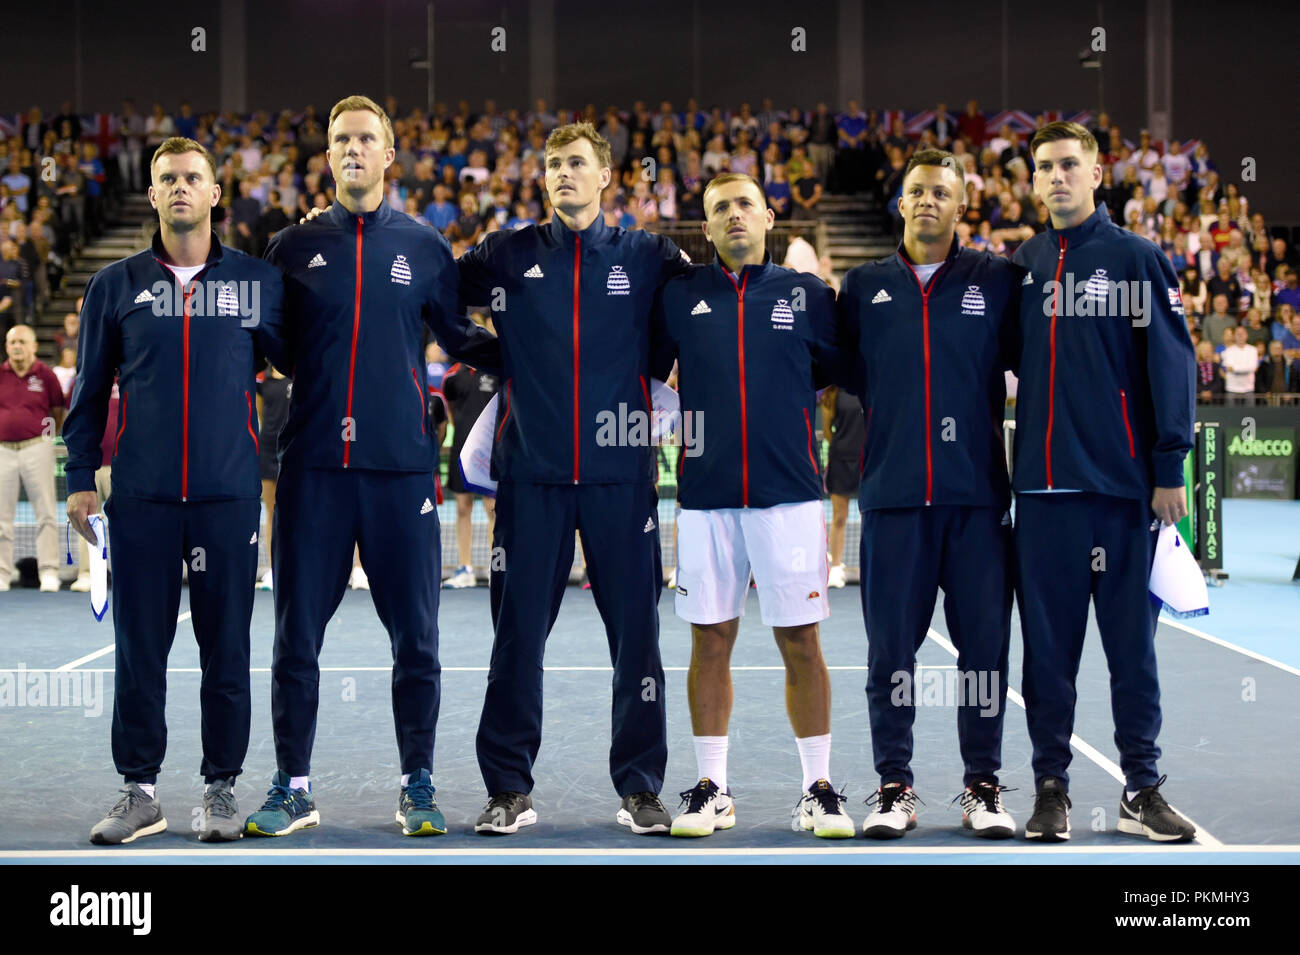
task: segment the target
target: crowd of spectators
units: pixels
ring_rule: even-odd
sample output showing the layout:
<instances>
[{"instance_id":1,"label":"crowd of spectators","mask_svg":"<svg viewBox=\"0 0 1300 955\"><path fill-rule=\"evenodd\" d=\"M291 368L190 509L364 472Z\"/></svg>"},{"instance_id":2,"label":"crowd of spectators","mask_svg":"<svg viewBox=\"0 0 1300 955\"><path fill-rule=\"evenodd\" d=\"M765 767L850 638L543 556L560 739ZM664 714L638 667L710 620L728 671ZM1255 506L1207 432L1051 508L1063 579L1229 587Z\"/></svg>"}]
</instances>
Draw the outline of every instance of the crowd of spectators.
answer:
<instances>
[{"instance_id":1,"label":"crowd of spectators","mask_svg":"<svg viewBox=\"0 0 1300 955\"><path fill-rule=\"evenodd\" d=\"M632 228L703 219L702 192L709 179L722 172L747 172L762 182L777 219L814 219L824 192L874 192L901 231L896 205L907 160L916 149L938 146L957 154L965 173L966 208L957 227L961 244L1007 256L1048 222L1044 206L1033 194L1028 139L1007 124L993 130L975 100L956 116L939 103L925 128L906 130L900 117L848 103L846 110L776 108L770 99L732 111L687 100L682 109L665 100L654 110L639 100L629 109L553 110L541 99L526 113L487 101L476 111L463 99L454 107L402 110L389 98L397 154L386 178L389 204L442 231L458 256L490 232L549 219L543 167L545 137L557 124L588 120L610 141L615 174L601 201L607 223ZM68 102L48 121L33 107L17 135L0 141L0 309L14 325L48 300L64 258L101 230L106 208L148 184L149 159L159 143L173 134L195 138L214 151L223 191L213 219L224 242L258 255L275 232L335 198L326 152L326 119L311 106L299 113L195 113L187 102L172 116L157 102L145 117L127 100L110 125L105 162ZM1271 235L1260 209L1252 208L1236 182L1223 181L1203 142L1185 152L1177 141L1158 149L1144 129L1133 143L1102 113L1094 124L1104 175L1096 196L1117 223L1157 243L1179 273L1193 340L1209 343L1214 370L1201 394L1205 400L1246 400L1243 395L1300 393L1300 305L1294 253L1285 238ZM1244 352L1227 352L1239 326L1260 360L1247 390Z\"/></svg>"}]
</instances>

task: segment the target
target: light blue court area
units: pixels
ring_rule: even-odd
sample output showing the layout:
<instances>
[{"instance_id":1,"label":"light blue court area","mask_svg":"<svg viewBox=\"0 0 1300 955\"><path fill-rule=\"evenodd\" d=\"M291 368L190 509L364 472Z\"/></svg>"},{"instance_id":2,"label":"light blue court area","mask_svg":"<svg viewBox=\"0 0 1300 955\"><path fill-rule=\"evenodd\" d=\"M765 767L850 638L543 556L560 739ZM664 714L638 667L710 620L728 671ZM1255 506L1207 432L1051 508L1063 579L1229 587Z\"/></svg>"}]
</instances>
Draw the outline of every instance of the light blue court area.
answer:
<instances>
[{"instance_id":1,"label":"light blue court area","mask_svg":"<svg viewBox=\"0 0 1300 955\"><path fill-rule=\"evenodd\" d=\"M636 836L613 821L619 803L608 778L610 666L605 637L590 591L569 588L547 649L544 730L533 795L540 822L512 837L478 837L471 828L486 799L473 750L492 640L486 588L443 592L440 620L444 692L433 771L438 799L451 827L446 837L403 838L394 822L399 777L390 699L391 653L367 592L349 591L326 631L313 781L323 825L288 837L210 846L198 843L193 821L201 799L197 654L185 595L168 675L169 748L158 789L170 830L122 848L90 847L88 829L110 807L119 784L110 754L114 651L112 624L92 621L85 595L16 590L0 595L0 678L42 687L43 695L0 707L0 862L138 863L590 863L1077 864L1264 864L1300 862L1300 817L1293 807L1300 776L1300 668L1295 649L1297 590L1289 581L1300 540L1300 509L1290 503L1227 501L1225 510L1226 586L1212 591L1213 613L1192 623L1163 622L1157 635L1164 719L1160 771L1168 774L1166 796L1199 827L1196 844L1161 847L1114 831L1121 789L1111 716L1108 673L1094 627L1082 659L1070 786L1073 838L1065 847L982 842L960 828L960 810L950 802L962 789L953 700L946 691L921 699L914 730L918 828L899 843L827 842L789 827L801 785L797 753L785 713L783 668L752 593L735 653L729 782L737 801L737 827L699 841ZM830 591L832 615L821 631L832 683L832 776L859 823L875 785L865 695L866 642L857 587ZM672 810L696 776L684 682L690 654L689 628L672 614L672 594L660 599L669 742L665 802ZM245 772L235 789L244 813L259 807L275 765L269 711L274 608L270 593L256 596L252 634L253 725ZM1031 751L1019 694L1022 650L1014 620L1001 780L1008 809L1022 827L1033 807ZM919 653L919 678L942 679L956 662L941 608Z\"/></svg>"},{"instance_id":2,"label":"light blue court area","mask_svg":"<svg viewBox=\"0 0 1300 955\"><path fill-rule=\"evenodd\" d=\"M1279 501L1228 499L1223 501L1224 570L1230 575L1222 587L1210 587L1210 615L1180 622L1300 669L1300 581L1291 581L1300 557L1300 501Z\"/></svg>"}]
</instances>

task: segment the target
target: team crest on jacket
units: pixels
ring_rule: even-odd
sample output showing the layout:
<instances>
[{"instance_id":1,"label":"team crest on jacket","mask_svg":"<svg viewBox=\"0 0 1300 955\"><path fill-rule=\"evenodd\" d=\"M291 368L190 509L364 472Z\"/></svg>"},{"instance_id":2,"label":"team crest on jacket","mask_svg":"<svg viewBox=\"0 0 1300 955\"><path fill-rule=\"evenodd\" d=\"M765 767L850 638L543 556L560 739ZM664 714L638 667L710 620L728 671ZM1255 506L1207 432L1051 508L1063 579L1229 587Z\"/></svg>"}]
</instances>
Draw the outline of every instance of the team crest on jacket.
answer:
<instances>
[{"instance_id":1,"label":"team crest on jacket","mask_svg":"<svg viewBox=\"0 0 1300 955\"><path fill-rule=\"evenodd\" d=\"M406 285L410 285L412 276L409 265L405 256L400 254L395 258L390 271L390 276L393 283Z\"/></svg>"},{"instance_id":2,"label":"team crest on jacket","mask_svg":"<svg viewBox=\"0 0 1300 955\"><path fill-rule=\"evenodd\" d=\"M220 316L234 316L239 314L239 302L233 284L226 283L219 286L216 302L216 313Z\"/></svg>"},{"instance_id":3,"label":"team crest on jacket","mask_svg":"<svg viewBox=\"0 0 1300 955\"><path fill-rule=\"evenodd\" d=\"M985 300L978 285L970 285L964 293L962 300L962 315L984 316L986 305Z\"/></svg>"},{"instance_id":4,"label":"team crest on jacket","mask_svg":"<svg viewBox=\"0 0 1300 955\"><path fill-rule=\"evenodd\" d=\"M786 299L778 299L771 312L771 320L773 328L790 330L793 328L794 318L793 313Z\"/></svg>"},{"instance_id":5,"label":"team crest on jacket","mask_svg":"<svg viewBox=\"0 0 1300 955\"><path fill-rule=\"evenodd\" d=\"M1085 294L1087 298L1099 302L1104 302L1108 301L1109 287L1106 270L1099 268L1087 281L1085 285Z\"/></svg>"},{"instance_id":6,"label":"team crest on jacket","mask_svg":"<svg viewBox=\"0 0 1300 955\"><path fill-rule=\"evenodd\" d=\"M621 265L613 265L607 277L607 295L630 295L630 282Z\"/></svg>"}]
</instances>

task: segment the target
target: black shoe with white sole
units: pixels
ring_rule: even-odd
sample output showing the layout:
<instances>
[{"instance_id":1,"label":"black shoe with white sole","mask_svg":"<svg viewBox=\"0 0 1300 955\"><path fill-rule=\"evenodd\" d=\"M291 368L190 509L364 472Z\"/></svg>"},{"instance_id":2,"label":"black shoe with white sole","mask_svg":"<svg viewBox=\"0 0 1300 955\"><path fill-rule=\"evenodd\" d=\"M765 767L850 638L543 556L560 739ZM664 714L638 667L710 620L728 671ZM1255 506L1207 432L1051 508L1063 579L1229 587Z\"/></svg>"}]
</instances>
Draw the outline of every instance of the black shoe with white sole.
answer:
<instances>
[{"instance_id":1,"label":"black shoe with white sole","mask_svg":"<svg viewBox=\"0 0 1300 955\"><path fill-rule=\"evenodd\" d=\"M1141 788L1130 801L1125 791L1121 797L1119 821L1117 827L1119 831L1127 834L1143 836L1158 842L1188 842L1195 838L1196 831L1194 826L1170 807L1159 791L1167 777L1162 776L1155 785Z\"/></svg>"},{"instance_id":2,"label":"black shoe with white sole","mask_svg":"<svg viewBox=\"0 0 1300 955\"><path fill-rule=\"evenodd\" d=\"M1034 811L1025 828L1026 839L1048 842L1059 842L1068 841L1070 837L1069 811L1071 804L1064 785L1060 779L1053 777L1046 777L1038 787L1035 802Z\"/></svg>"},{"instance_id":3,"label":"black shoe with white sole","mask_svg":"<svg viewBox=\"0 0 1300 955\"><path fill-rule=\"evenodd\" d=\"M485 808L476 821L475 831L479 833L496 834L513 834L521 827L532 825L537 822L537 815L533 807L530 795L516 792L503 792L491 796Z\"/></svg>"},{"instance_id":4,"label":"black shoe with white sole","mask_svg":"<svg viewBox=\"0 0 1300 955\"><path fill-rule=\"evenodd\" d=\"M640 792L623 797L621 806L616 816L617 823L628 827L636 834L668 834L673 820L656 793Z\"/></svg>"}]
</instances>

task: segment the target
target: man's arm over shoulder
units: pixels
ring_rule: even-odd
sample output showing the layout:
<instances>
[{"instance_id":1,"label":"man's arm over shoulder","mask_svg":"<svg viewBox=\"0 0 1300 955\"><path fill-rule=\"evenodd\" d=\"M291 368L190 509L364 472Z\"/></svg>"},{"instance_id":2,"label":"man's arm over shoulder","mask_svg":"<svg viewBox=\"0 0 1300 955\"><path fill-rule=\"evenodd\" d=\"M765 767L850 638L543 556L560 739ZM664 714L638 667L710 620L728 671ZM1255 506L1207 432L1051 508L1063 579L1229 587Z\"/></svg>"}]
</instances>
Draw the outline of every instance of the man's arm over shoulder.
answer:
<instances>
[{"instance_id":1,"label":"man's arm over shoulder","mask_svg":"<svg viewBox=\"0 0 1300 955\"><path fill-rule=\"evenodd\" d=\"M853 268L845 274L835 304L836 337L838 344L838 357L833 367L833 376L836 384L865 402L865 370L860 353L859 323L860 307L860 268Z\"/></svg>"},{"instance_id":2,"label":"man's arm over shoulder","mask_svg":"<svg viewBox=\"0 0 1300 955\"><path fill-rule=\"evenodd\" d=\"M453 257L448 241L436 231L429 230L433 248L432 257L437 266L437 279L432 283L430 295L423 312L425 322L433 332L443 350L456 359L491 373L500 374L502 366L501 346L495 335L474 324L461 310L459 267Z\"/></svg>"},{"instance_id":3,"label":"man's arm over shoulder","mask_svg":"<svg viewBox=\"0 0 1300 955\"><path fill-rule=\"evenodd\" d=\"M846 360L841 341L841 324L838 319L835 292L824 282L814 276L801 276L802 287L806 290L806 305L809 314L811 338L809 344L812 360L813 386L815 390L821 390L832 384L837 384L844 376L838 367Z\"/></svg>"},{"instance_id":4,"label":"man's arm over shoulder","mask_svg":"<svg viewBox=\"0 0 1300 955\"><path fill-rule=\"evenodd\" d=\"M253 322L256 347L260 355L269 359L273 366L288 377L293 375L295 356L294 330L286 320L285 313L284 279L281 271L270 263L250 258L248 261L259 291L256 313L245 320ZM262 363L259 359L257 370L261 370Z\"/></svg>"},{"instance_id":5,"label":"man's arm over shoulder","mask_svg":"<svg viewBox=\"0 0 1300 955\"><path fill-rule=\"evenodd\" d=\"M501 284L496 272L500 246L511 233L500 231L486 236L472 248L463 253L456 262L459 284L457 310L462 312L471 307L493 305L494 290Z\"/></svg>"},{"instance_id":6,"label":"man's arm over shoulder","mask_svg":"<svg viewBox=\"0 0 1300 955\"><path fill-rule=\"evenodd\" d=\"M69 412L64 425L63 436L68 452L66 471L68 492L95 491L94 473L102 464L102 443L115 372L121 362L121 341L115 302L110 300L109 291L113 283L101 272L92 278L85 291L77 349L77 374Z\"/></svg>"},{"instance_id":7,"label":"man's arm over shoulder","mask_svg":"<svg viewBox=\"0 0 1300 955\"><path fill-rule=\"evenodd\" d=\"M684 274L690 270L692 264L688 256L678 246L665 236L653 234L653 240L656 246L657 257L660 263L660 274L659 283L661 284L678 275Z\"/></svg>"}]
</instances>

